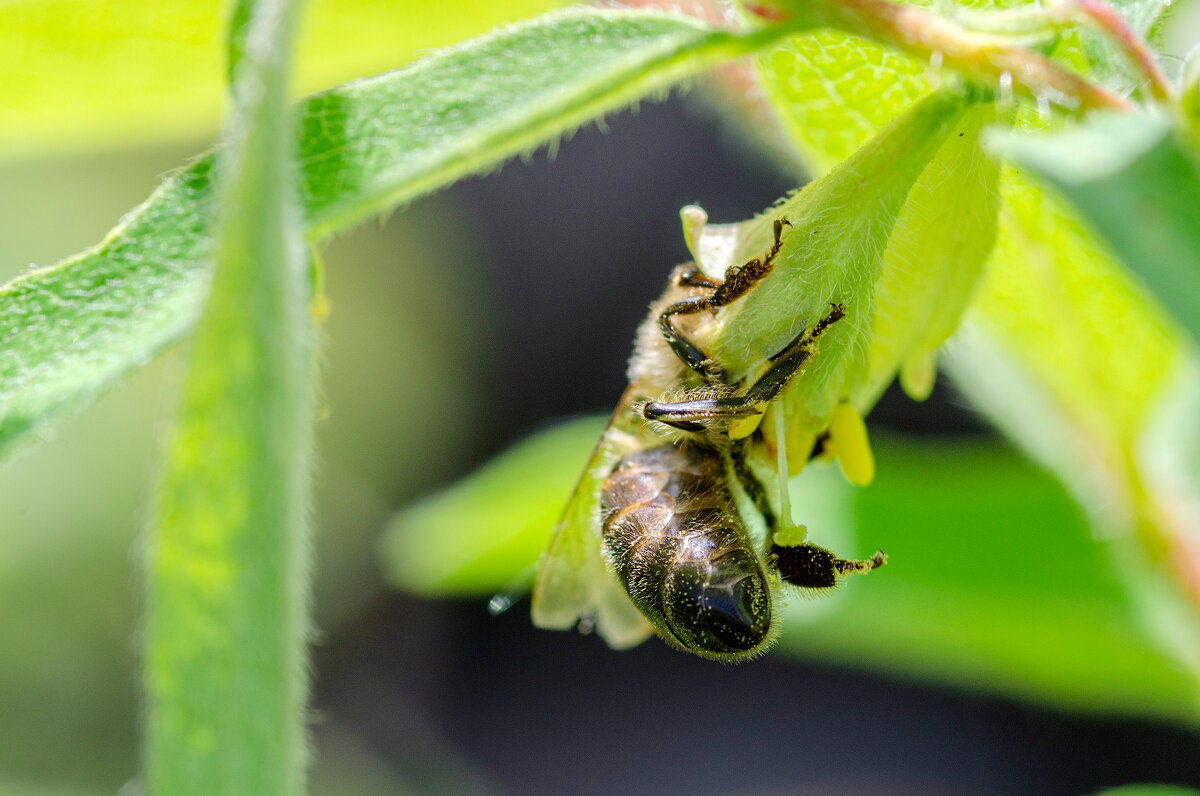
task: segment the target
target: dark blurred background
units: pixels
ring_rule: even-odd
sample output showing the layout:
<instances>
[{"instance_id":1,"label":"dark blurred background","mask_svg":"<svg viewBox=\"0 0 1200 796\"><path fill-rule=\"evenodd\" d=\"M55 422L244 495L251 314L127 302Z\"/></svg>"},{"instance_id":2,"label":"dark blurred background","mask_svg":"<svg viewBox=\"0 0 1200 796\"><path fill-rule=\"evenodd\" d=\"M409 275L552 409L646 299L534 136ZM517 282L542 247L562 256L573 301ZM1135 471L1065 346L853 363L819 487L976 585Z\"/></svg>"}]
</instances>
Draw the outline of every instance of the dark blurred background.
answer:
<instances>
[{"instance_id":1,"label":"dark blurred background","mask_svg":"<svg viewBox=\"0 0 1200 796\"><path fill-rule=\"evenodd\" d=\"M1065 714L1048 708L775 656L741 666L722 666L670 651L655 640L629 652L612 652L598 638L533 630L525 601L500 617L489 617L484 600L428 602L385 587L376 554L381 532L396 509L471 472L491 455L559 417L609 411L621 391L634 329L673 265L688 258L676 215L683 204L701 203L715 223L745 219L796 186L798 177L761 156L697 102L675 98L611 117L604 133L591 126L560 145L553 160L541 153L408 206L324 246L332 313L326 328L315 519L318 553L314 791L319 793L456 792L539 793L1085 793L1139 780L1200 785L1198 735L1174 724ZM0 717L0 792L97 793L115 791L137 771L139 534L154 472L154 449L168 418L183 360L176 350L0 466ZM0 264L49 263L95 242L167 172L205 144L192 140L175 146L55 159L32 158L0 164ZM873 416L872 430L948 435L991 433L943 386L921 406L890 392Z\"/></svg>"}]
</instances>

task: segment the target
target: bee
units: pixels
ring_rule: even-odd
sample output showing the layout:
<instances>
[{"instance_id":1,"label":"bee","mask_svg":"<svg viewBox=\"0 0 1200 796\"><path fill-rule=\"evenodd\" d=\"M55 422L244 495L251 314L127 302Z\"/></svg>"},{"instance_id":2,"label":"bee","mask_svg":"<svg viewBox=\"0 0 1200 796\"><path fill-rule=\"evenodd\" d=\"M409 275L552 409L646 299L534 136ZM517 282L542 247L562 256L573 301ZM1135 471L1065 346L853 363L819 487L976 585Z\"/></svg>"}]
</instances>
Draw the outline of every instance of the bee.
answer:
<instances>
[{"instance_id":1,"label":"bee","mask_svg":"<svg viewBox=\"0 0 1200 796\"><path fill-rule=\"evenodd\" d=\"M613 648L634 646L656 631L668 644L703 657L738 661L766 651L776 634L779 581L815 591L834 587L845 574L872 570L887 561L880 551L866 561L845 560L811 543L788 546L775 543L777 523L763 487L747 463L745 434L731 435L731 426L762 414L815 352L820 335L845 315L839 303L769 360L762 374L748 386L730 383L723 368L694 342L710 330L716 312L745 295L772 267L788 220L781 218L774 223L774 243L764 256L728 269L723 280L712 279L690 264L675 268L664 292L638 330L627 388L592 454L555 530L535 581L532 612L534 624L547 629L596 629ZM745 518L760 515L753 530ZM738 510L752 503L755 512Z\"/></svg>"}]
</instances>

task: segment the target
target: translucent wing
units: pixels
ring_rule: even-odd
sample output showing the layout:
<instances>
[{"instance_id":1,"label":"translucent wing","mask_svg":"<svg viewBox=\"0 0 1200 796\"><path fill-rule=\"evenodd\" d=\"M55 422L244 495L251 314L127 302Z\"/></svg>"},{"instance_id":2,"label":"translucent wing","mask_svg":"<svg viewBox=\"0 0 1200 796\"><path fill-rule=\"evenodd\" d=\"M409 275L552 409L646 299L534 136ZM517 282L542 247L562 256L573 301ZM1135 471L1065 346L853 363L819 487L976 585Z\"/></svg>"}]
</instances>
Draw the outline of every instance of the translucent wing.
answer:
<instances>
[{"instance_id":1,"label":"translucent wing","mask_svg":"<svg viewBox=\"0 0 1200 796\"><path fill-rule=\"evenodd\" d=\"M615 574L608 569L601 552L601 531L599 519L599 487L620 455L624 432L618 428L629 407L623 399L589 459L556 527L540 565L532 596L532 621L540 628L563 630L590 623L611 647L624 648L639 644L653 633L653 628L632 603Z\"/></svg>"}]
</instances>

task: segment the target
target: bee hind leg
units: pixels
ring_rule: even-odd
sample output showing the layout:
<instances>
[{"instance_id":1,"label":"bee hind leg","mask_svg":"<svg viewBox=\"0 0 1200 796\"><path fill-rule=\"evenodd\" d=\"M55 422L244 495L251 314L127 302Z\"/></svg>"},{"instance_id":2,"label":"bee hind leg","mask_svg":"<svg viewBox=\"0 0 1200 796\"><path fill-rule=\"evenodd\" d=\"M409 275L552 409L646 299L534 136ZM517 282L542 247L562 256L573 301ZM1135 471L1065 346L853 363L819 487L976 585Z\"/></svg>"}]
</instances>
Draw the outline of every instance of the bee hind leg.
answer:
<instances>
[{"instance_id":1,"label":"bee hind leg","mask_svg":"<svg viewBox=\"0 0 1200 796\"><path fill-rule=\"evenodd\" d=\"M761 513L768 528L772 529L772 534L777 526L777 519L767 497L766 489L762 483L752 471L746 458L746 439L731 440L729 452L734 472L746 493L750 497L757 509Z\"/></svg>"},{"instance_id":2,"label":"bee hind leg","mask_svg":"<svg viewBox=\"0 0 1200 796\"><path fill-rule=\"evenodd\" d=\"M774 566L786 583L807 589L827 589L836 587L840 579L850 574L869 572L886 564L887 556L879 549L869 559L863 560L840 559L830 551L811 543L805 543L797 546L784 546L773 544L771 550Z\"/></svg>"}]
</instances>

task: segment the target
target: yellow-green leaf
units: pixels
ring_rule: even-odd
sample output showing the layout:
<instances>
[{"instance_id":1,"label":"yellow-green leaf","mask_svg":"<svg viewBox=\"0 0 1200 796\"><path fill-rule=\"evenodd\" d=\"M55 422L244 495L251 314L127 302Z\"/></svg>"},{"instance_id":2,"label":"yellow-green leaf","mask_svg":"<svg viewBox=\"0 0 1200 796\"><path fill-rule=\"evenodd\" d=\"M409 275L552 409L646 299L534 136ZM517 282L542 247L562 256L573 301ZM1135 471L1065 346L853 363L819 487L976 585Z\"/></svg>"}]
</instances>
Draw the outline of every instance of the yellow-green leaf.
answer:
<instances>
[{"instance_id":1,"label":"yellow-green leaf","mask_svg":"<svg viewBox=\"0 0 1200 796\"><path fill-rule=\"evenodd\" d=\"M958 327L959 321L974 292L995 239L999 198L997 165L979 148L980 128L993 117L993 109L982 105L965 118L957 133L949 138L915 184L895 224L884 258L882 273L875 290L875 303L869 342L869 372L865 386L853 399L859 411L868 411L899 370L904 387L913 398L926 398L936 374L935 357L938 349Z\"/></svg>"},{"instance_id":2,"label":"yellow-green leaf","mask_svg":"<svg viewBox=\"0 0 1200 796\"><path fill-rule=\"evenodd\" d=\"M790 421L817 433L825 428L837 403L847 399L866 384L870 335L875 309L875 290L884 266L884 254L898 217L915 182L947 139L978 129L978 123L965 121L963 115L972 102L961 94L937 93L922 101L833 170L762 215L741 225L727 264L735 264L763 254L770 248L773 221L784 216L790 221L772 271L744 297L722 311L712 345L713 356L729 370L732 379L742 378L785 347L796 335L825 316L834 302L845 306L845 317L827 330L820 341L820 355L790 387L786 395ZM703 263L704 268L714 274L723 272L725 263Z\"/></svg>"}]
</instances>

